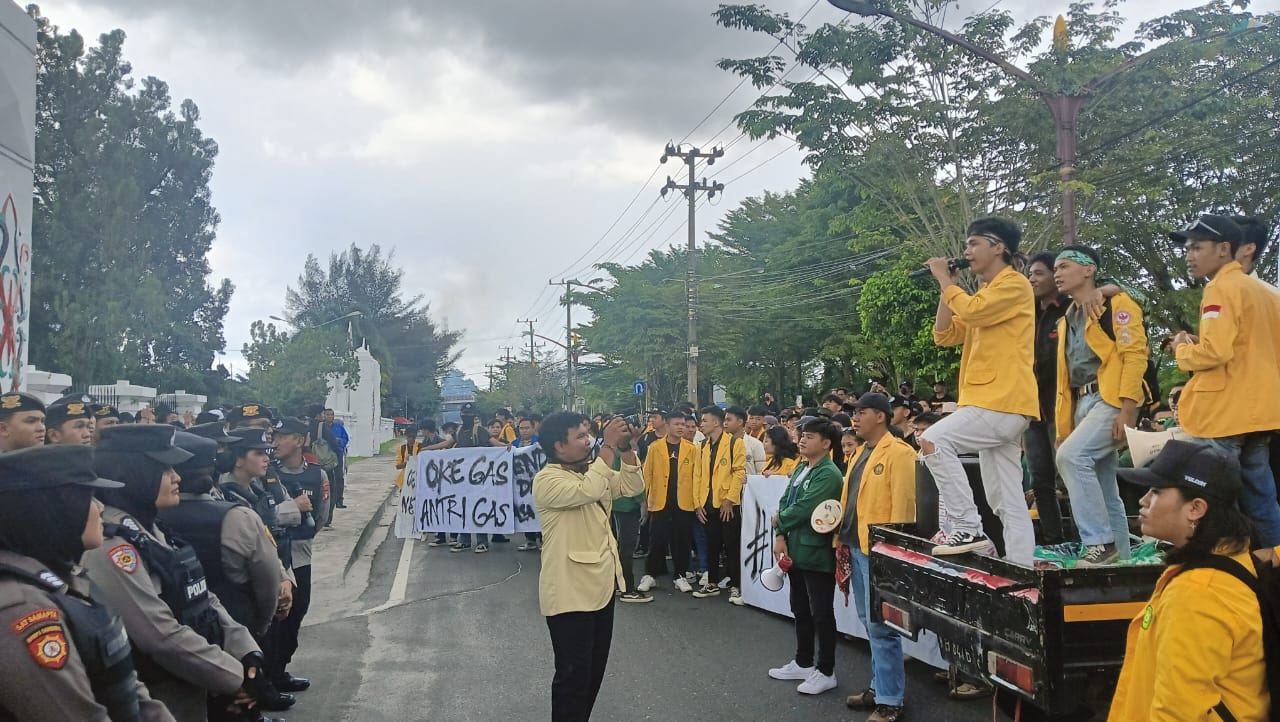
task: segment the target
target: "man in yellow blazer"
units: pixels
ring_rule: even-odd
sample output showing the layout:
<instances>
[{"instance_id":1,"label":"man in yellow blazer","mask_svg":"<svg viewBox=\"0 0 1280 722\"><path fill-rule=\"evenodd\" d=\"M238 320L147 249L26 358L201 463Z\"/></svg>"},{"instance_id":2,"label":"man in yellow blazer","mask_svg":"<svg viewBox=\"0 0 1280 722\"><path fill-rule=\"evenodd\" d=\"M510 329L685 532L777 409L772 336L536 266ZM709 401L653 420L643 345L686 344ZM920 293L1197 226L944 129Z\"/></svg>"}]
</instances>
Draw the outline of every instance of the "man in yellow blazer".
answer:
<instances>
[{"instance_id":1,"label":"man in yellow blazer","mask_svg":"<svg viewBox=\"0 0 1280 722\"><path fill-rule=\"evenodd\" d=\"M552 683L552 721L575 722L588 720L605 673L612 637L615 591L626 591L616 543L610 527L610 511L613 499L643 493L644 484L628 426L622 417L615 417L605 425L597 459L591 460L590 420L579 413L561 412L548 416L541 425L540 440L549 462L533 479L534 506L543 531L542 565L539 581L540 610L546 616L555 659L555 672Z\"/></svg>"},{"instance_id":2,"label":"man in yellow blazer","mask_svg":"<svg viewBox=\"0 0 1280 722\"><path fill-rule=\"evenodd\" d=\"M685 576L688 571L692 526L698 501L706 497L705 480L698 471L699 448L683 437L686 422L683 412L671 411L664 415L665 436L650 443L643 467L650 526L650 544L645 563L645 570L636 592L643 595L657 585L656 578L667 573L666 556L669 548L672 560L674 589L683 592L692 592L692 587ZM630 601L624 594L623 601Z\"/></svg>"},{"instance_id":3,"label":"man in yellow blazer","mask_svg":"<svg viewBox=\"0 0 1280 722\"><path fill-rule=\"evenodd\" d=\"M1011 265L1021 239L1020 227L1004 218L977 219L968 226L964 257L984 285L972 296L961 288L947 258L931 258L927 265L942 289L933 332L935 343L941 346L962 345L958 410L930 428L921 439L921 454L938 487L940 501L953 522L953 530L932 552L940 555L957 554L984 548L987 542L969 482L957 455L977 451L983 485L989 503L1003 524L1006 559L1029 566L1033 561L1034 533L1022 486L1021 439L1031 420L1039 420L1038 388L1033 374L1035 302L1030 282Z\"/></svg>"},{"instance_id":4,"label":"man in yellow blazer","mask_svg":"<svg viewBox=\"0 0 1280 722\"><path fill-rule=\"evenodd\" d=\"M692 593L695 598L704 598L718 595L720 591L716 583L720 573L719 561L722 551L728 563L726 573L730 580L729 603L743 607L740 578L741 566L739 552L742 519L739 508L742 500L742 490L746 480L746 447L743 442L725 431L726 410L713 405L701 409L701 429L705 437L701 444L699 461L700 493L706 495L698 498L697 519L706 527L707 541L708 583Z\"/></svg>"}]
</instances>

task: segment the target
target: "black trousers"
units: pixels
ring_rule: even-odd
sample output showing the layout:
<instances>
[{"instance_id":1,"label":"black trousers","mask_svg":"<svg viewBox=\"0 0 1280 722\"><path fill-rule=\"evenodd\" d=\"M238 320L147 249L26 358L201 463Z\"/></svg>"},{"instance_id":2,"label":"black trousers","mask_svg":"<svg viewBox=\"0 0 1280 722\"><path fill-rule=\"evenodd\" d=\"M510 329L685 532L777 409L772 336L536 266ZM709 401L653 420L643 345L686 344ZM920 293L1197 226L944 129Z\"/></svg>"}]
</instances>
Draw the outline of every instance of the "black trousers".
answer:
<instances>
[{"instance_id":1,"label":"black trousers","mask_svg":"<svg viewBox=\"0 0 1280 722\"><path fill-rule=\"evenodd\" d=\"M331 505L331 509L339 505L344 503L344 489L345 485L344 456L339 454L339 462L336 467L327 472L330 477Z\"/></svg>"},{"instance_id":2,"label":"black trousers","mask_svg":"<svg viewBox=\"0 0 1280 722\"><path fill-rule=\"evenodd\" d=\"M634 564L633 554L635 550L638 535L640 510L631 511L612 511L612 529L619 548L619 555L626 587L624 591L635 591Z\"/></svg>"},{"instance_id":3,"label":"black trousers","mask_svg":"<svg viewBox=\"0 0 1280 722\"><path fill-rule=\"evenodd\" d=\"M1032 487L1041 524L1041 543L1047 545L1065 542L1061 511L1056 492L1056 471L1054 442L1056 435L1055 422L1051 419L1047 421L1032 421L1024 435L1024 447L1032 481Z\"/></svg>"},{"instance_id":4,"label":"black trousers","mask_svg":"<svg viewBox=\"0 0 1280 722\"><path fill-rule=\"evenodd\" d=\"M648 551L650 544L650 521L647 514L639 527L637 547L636 550L643 553Z\"/></svg>"},{"instance_id":5,"label":"black trousers","mask_svg":"<svg viewBox=\"0 0 1280 722\"><path fill-rule=\"evenodd\" d=\"M802 667L815 666L814 645L816 632L818 653L816 664L818 670L829 676L834 673L835 649L837 629L834 613L835 574L828 572L817 572L797 569L794 565L788 573L790 584L790 603L795 622L797 645L795 657L796 664Z\"/></svg>"},{"instance_id":6,"label":"black trousers","mask_svg":"<svg viewBox=\"0 0 1280 722\"><path fill-rule=\"evenodd\" d=\"M649 549L645 562L645 573L656 578L667 573L666 554L670 549L675 575L681 576L688 572L689 566L692 525L695 514L675 508L669 508L649 514L651 535Z\"/></svg>"},{"instance_id":7,"label":"black trousers","mask_svg":"<svg viewBox=\"0 0 1280 722\"><path fill-rule=\"evenodd\" d=\"M310 605L311 591L312 565L293 568L297 584L294 594L293 605L289 615L279 622L278 651L278 667L269 671L276 677L282 677L299 645L298 641L301 625Z\"/></svg>"},{"instance_id":8,"label":"black trousers","mask_svg":"<svg viewBox=\"0 0 1280 722\"><path fill-rule=\"evenodd\" d=\"M741 531L741 507L733 506L733 518L728 521L722 521L719 509L708 504L705 510L707 519L705 526L707 536L709 581L715 585L721 578L721 558L723 554L726 569L725 574L730 578L730 586L741 589L740 577L741 567L741 559L739 554Z\"/></svg>"},{"instance_id":9,"label":"black trousers","mask_svg":"<svg viewBox=\"0 0 1280 722\"><path fill-rule=\"evenodd\" d=\"M586 722L589 718L604 677L610 650L614 618L614 602L612 598L604 608L591 612L569 612L547 617L547 621L555 659L555 671L551 688L552 722Z\"/></svg>"}]
</instances>

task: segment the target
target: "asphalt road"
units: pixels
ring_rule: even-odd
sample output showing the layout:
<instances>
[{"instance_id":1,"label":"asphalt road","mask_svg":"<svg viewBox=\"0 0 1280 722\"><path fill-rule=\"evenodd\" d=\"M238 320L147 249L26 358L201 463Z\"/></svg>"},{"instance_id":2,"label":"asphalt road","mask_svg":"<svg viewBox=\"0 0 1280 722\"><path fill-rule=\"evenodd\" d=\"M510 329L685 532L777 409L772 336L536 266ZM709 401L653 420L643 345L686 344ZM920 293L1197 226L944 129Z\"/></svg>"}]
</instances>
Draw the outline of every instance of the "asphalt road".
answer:
<instances>
[{"instance_id":1,"label":"asphalt road","mask_svg":"<svg viewBox=\"0 0 1280 722\"><path fill-rule=\"evenodd\" d=\"M306 625L291 671L312 678L314 685L285 716L292 720L390 722L417 720L535 721L549 719L549 686L553 668L549 637L537 603L539 554L515 551L519 536L510 544L493 545L490 554L459 553L415 543L406 564L404 544L381 525L346 580L317 590L313 610L317 623ZM726 595L702 601L673 591L665 578L653 604L618 606L609 671L595 709L595 720L693 721L825 719L862 721L867 714L846 709L844 697L869 686L870 652L862 640L842 640L837 653L838 689L815 697L797 694L794 683L768 679L767 668L787 662L795 651L791 620L752 608L729 606ZM945 685L934 680L932 667L908 662L908 718L922 722L967 722L992 719L990 700L957 702L947 699Z\"/></svg>"}]
</instances>

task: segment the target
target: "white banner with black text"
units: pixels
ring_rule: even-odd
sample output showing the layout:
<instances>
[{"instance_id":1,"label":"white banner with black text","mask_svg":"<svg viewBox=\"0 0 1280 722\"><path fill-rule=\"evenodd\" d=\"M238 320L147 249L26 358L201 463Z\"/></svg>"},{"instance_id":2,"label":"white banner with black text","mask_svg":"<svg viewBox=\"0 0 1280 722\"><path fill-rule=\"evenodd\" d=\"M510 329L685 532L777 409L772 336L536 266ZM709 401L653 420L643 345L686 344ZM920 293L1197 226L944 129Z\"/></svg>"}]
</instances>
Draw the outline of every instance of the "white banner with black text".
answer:
<instances>
[{"instance_id":1,"label":"white banner with black text","mask_svg":"<svg viewBox=\"0 0 1280 722\"><path fill-rule=\"evenodd\" d=\"M396 536L407 538L430 532L503 534L540 531L540 525L534 513L532 486L534 476L546 464L546 456L537 444L524 448L490 447L423 451L408 465L396 522Z\"/></svg>"}]
</instances>

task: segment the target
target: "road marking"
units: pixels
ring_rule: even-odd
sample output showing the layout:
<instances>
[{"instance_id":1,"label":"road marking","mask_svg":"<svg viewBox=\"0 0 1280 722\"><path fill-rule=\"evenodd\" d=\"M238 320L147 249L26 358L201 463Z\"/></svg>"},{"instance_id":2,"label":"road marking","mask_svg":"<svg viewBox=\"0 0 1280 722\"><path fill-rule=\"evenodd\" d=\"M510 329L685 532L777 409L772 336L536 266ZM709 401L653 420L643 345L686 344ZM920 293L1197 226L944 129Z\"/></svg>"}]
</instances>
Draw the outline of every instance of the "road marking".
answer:
<instances>
[{"instance_id":1,"label":"road marking","mask_svg":"<svg viewBox=\"0 0 1280 722\"><path fill-rule=\"evenodd\" d=\"M411 564L413 550L416 539L411 538L403 540L399 563L394 578L388 601L382 605L368 610L368 613L383 611L403 603L406 597L409 571Z\"/></svg>"}]
</instances>

